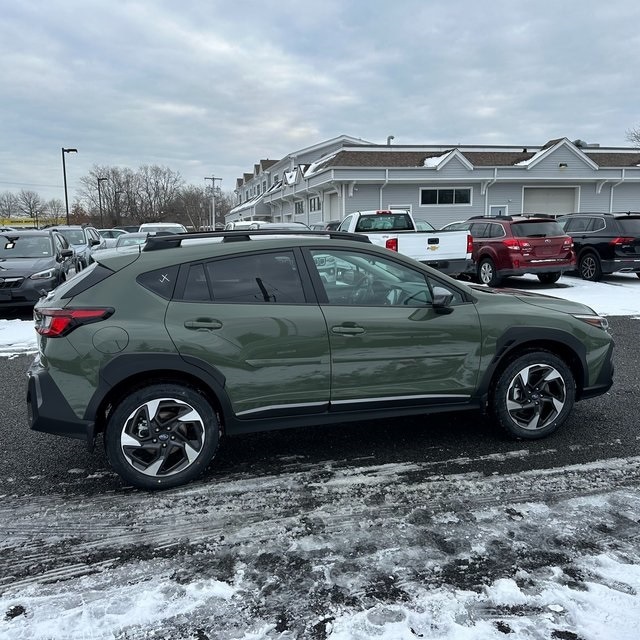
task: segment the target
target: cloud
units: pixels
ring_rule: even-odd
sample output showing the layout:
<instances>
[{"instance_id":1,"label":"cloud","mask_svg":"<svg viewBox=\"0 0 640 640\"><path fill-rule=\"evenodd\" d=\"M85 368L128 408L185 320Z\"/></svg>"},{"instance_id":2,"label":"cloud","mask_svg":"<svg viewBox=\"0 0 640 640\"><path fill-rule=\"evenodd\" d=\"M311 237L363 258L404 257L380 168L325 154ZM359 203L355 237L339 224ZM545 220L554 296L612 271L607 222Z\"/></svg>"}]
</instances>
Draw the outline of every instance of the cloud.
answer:
<instances>
[{"instance_id":1,"label":"cloud","mask_svg":"<svg viewBox=\"0 0 640 640\"><path fill-rule=\"evenodd\" d=\"M639 124L636 108L639 96L633 52L639 43L640 4L624 0L610 6L595 0L523 4L501 0L488 7L471 0L430 3L414 0L397 3L374 0L366 4L310 0L302 7L298 2L240 1L231 11L225 2L139 0L125 3L35 0L7 5L0 16L0 81L6 99L0 105L0 127L5 151L0 151L0 190L18 190L24 182L48 198L62 195L60 147L76 147L80 152L67 163L70 195L93 165L138 166L159 161L201 185L204 170L223 176L222 188L232 190L236 178L262 157L276 158L342 133L380 142L393 133L398 144L538 144L562 135L610 145L625 145L625 131Z\"/></svg>"}]
</instances>

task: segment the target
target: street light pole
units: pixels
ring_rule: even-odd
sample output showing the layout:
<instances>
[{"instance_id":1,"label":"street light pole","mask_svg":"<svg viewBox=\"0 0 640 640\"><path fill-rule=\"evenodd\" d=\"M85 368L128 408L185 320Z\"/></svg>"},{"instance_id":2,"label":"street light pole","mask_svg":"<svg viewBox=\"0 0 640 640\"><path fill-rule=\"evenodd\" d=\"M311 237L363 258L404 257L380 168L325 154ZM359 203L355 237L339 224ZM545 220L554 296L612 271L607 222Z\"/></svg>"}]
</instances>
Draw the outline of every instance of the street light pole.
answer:
<instances>
[{"instance_id":1,"label":"street light pole","mask_svg":"<svg viewBox=\"0 0 640 640\"><path fill-rule=\"evenodd\" d=\"M210 223L211 231L215 231L215 181L217 180L221 182L222 178L215 177L214 175L210 177L205 177L204 180L211 180L212 182L211 213L211 218Z\"/></svg>"},{"instance_id":2,"label":"street light pole","mask_svg":"<svg viewBox=\"0 0 640 640\"><path fill-rule=\"evenodd\" d=\"M77 149L73 148L66 148L62 147L62 163L63 169L64 191L65 198L66 218L66 224L69 225L69 213L68 198L67 189L66 172L65 157L65 153L77 153Z\"/></svg>"},{"instance_id":3,"label":"street light pole","mask_svg":"<svg viewBox=\"0 0 640 640\"><path fill-rule=\"evenodd\" d=\"M103 213L101 197L101 188L100 186L102 181L105 181L109 179L106 177L97 177L97 182L99 201L100 224L100 228L104 228L103 219Z\"/></svg>"}]
</instances>

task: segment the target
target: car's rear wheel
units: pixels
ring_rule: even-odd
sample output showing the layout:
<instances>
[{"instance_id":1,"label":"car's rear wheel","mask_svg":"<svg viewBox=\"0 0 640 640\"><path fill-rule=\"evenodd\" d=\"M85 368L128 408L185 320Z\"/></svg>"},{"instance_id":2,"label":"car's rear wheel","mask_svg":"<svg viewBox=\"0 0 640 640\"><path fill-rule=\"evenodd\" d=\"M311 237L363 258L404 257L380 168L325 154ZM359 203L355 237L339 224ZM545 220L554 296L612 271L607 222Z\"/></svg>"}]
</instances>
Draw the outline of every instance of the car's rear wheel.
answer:
<instances>
[{"instance_id":1,"label":"car's rear wheel","mask_svg":"<svg viewBox=\"0 0 640 640\"><path fill-rule=\"evenodd\" d=\"M496 287L500 285L502 279L497 276L495 266L493 262L489 257L481 260L478 266L477 273L478 281L482 284L492 287Z\"/></svg>"},{"instance_id":2,"label":"car's rear wheel","mask_svg":"<svg viewBox=\"0 0 640 640\"><path fill-rule=\"evenodd\" d=\"M597 255L593 253L589 252L582 255L579 260L579 273L582 278L589 281L597 281L601 279L602 275L601 263Z\"/></svg>"},{"instance_id":3,"label":"car's rear wheel","mask_svg":"<svg viewBox=\"0 0 640 640\"><path fill-rule=\"evenodd\" d=\"M547 273L539 274L537 276L540 282L544 284L552 284L558 281L561 276L561 272L555 272L551 273Z\"/></svg>"},{"instance_id":4,"label":"car's rear wheel","mask_svg":"<svg viewBox=\"0 0 640 640\"><path fill-rule=\"evenodd\" d=\"M146 489L168 488L184 484L197 478L204 472L214 456L219 445L220 427L213 408L203 395L192 387L175 384L154 384L132 391L116 407L109 418L105 434L106 453L112 467L124 480L139 488Z\"/></svg>"},{"instance_id":5,"label":"car's rear wheel","mask_svg":"<svg viewBox=\"0 0 640 640\"><path fill-rule=\"evenodd\" d=\"M510 434L518 438L533 439L544 437L555 431L565 422L573 407L575 400L575 382L572 372L565 362L556 356L546 351L536 351L524 354L514 360L500 373L490 395L490 408L499 425Z\"/></svg>"}]
</instances>

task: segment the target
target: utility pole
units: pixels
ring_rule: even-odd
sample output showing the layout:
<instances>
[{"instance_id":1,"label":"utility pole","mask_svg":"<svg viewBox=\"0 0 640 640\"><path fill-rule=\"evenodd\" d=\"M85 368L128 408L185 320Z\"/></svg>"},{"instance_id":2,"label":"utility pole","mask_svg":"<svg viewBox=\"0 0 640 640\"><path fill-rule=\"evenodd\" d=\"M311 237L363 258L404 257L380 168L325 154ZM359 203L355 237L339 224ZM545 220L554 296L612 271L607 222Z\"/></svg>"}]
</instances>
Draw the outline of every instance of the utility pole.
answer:
<instances>
[{"instance_id":1,"label":"utility pole","mask_svg":"<svg viewBox=\"0 0 640 640\"><path fill-rule=\"evenodd\" d=\"M204 180L211 180L212 182L211 210L211 216L210 223L211 231L215 231L215 180L221 181L223 179L213 176L210 177L205 177Z\"/></svg>"},{"instance_id":2,"label":"utility pole","mask_svg":"<svg viewBox=\"0 0 640 640\"><path fill-rule=\"evenodd\" d=\"M108 178L106 177L97 177L97 184L99 201L99 205L100 223L101 228L104 228L103 219L103 213L101 195L101 187L100 189L101 182L108 180Z\"/></svg>"}]
</instances>

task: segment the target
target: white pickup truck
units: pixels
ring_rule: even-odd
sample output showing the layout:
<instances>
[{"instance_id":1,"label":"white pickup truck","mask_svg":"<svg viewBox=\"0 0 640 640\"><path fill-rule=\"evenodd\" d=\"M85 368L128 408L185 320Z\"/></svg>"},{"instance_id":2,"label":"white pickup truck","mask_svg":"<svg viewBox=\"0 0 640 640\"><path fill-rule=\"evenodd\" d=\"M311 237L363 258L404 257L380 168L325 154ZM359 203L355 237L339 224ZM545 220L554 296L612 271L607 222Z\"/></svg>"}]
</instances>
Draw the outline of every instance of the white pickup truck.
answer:
<instances>
[{"instance_id":1,"label":"white pickup truck","mask_svg":"<svg viewBox=\"0 0 640 640\"><path fill-rule=\"evenodd\" d=\"M355 211L342 220L337 230L366 234L373 243L396 251L451 275L462 274L469 270L472 260L473 240L468 231L436 231L434 227L425 221L416 222L408 210L384 210Z\"/></svg>"}]
</instances>

